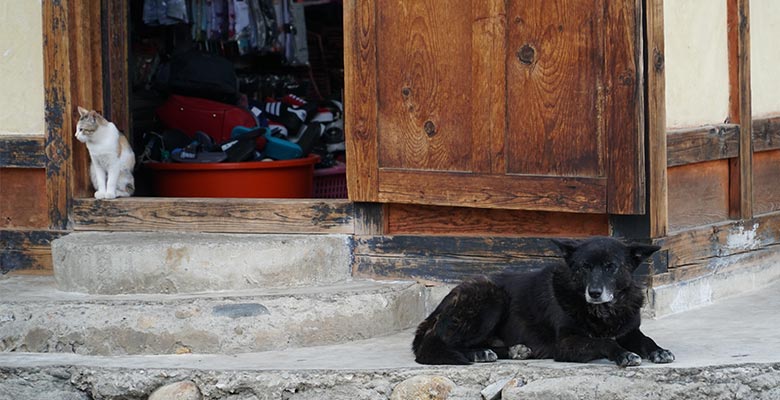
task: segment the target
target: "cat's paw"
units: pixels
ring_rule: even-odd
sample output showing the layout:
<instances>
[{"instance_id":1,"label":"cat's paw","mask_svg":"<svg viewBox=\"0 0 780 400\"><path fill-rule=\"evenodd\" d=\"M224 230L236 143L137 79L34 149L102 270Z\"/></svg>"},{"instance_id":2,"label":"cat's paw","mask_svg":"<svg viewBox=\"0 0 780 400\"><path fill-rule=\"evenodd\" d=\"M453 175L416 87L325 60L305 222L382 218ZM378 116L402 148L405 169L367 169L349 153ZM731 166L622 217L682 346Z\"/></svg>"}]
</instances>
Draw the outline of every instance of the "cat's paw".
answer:
<instances>
[{"instance_id":1,"label":"cat's paw","mask_svg":"<svg viewBox=\"0 0 780 400\"><path fill-rule=\"evenodd\" d=\"M110 191L109 191L105 193L105 199L115 199L117 196L116 192Z\"/></svg>"},{"instance_id":2,"label":"cat's paw","mask_svg":"<svg viewBox=\"0 0 780 400\"><path fill-rule=\"evenodd\" d=\"M106 198L106 192L102 191L96 191L94 194L94 198L97 199L102 199Z\"/></svg>"}]
</instances>

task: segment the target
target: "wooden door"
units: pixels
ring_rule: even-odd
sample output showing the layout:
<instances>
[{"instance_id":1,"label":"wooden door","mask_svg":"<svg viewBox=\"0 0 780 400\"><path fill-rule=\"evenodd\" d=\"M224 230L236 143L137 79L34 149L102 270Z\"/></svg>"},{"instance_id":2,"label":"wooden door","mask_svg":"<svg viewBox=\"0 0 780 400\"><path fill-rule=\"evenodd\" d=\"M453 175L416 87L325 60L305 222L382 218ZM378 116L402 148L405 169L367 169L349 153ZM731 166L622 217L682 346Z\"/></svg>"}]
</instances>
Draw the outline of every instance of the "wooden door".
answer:
<instances>
[{"instance_id":1,"label":"wooden door","mask_svg":"<svg viewBox=\"0 0 780 400\"><path fill-rule=\"evenodd\" d=\"M394 0L345 1L346 119L349 191L351 200L594 213L636 214L644 212L644 161L642 117L642 84L639 0L474 0L442 1Z\"/></svg>"}]
</instances>

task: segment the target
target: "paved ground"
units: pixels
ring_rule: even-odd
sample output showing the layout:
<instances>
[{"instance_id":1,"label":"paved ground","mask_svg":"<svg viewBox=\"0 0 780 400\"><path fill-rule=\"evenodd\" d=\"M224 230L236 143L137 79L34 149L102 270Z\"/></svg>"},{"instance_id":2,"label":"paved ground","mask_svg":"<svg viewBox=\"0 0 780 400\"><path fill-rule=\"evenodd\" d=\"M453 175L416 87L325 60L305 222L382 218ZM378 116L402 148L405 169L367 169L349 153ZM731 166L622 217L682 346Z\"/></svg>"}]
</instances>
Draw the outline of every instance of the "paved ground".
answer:
<instances>
[{"instance_id":1,"label":"paved ground","mask_svg":"<svg viewBox=\"0 0 780 400\"><path fill-rule=\"evenodd\" d=\"M676 362L667 366L645 363L642 368L688 368L721 365L760 363L780 363L780 281L762 290L722 301L710 306L653 320L644 320L643 331L660 345L673 351L677 358ZM190 368L216 370L325 370L331 369L376 370L422 368L413 361L410 347L413 331L407 331L400 334L346 344L232 355L197 355L99 357L68 354L0 353L0 367L40 367L58 365L80 365L101 368L148 368L152 364L156 368ZM574 365L543 360L527 361L505 361L505 363L522 363L525 367L566 368ZM604 361L596 363L608 364Z\"/></svg>"}]
</instances>

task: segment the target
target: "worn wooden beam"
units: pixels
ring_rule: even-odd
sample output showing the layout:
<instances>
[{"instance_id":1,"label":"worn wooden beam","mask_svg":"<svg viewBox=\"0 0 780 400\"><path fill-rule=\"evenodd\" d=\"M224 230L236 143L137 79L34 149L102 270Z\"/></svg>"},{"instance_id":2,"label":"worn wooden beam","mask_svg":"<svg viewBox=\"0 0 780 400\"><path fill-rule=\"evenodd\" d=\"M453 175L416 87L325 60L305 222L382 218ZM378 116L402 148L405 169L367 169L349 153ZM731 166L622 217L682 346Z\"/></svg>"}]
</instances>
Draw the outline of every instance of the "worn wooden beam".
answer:
<instances>
[{"instance_id":1,"label":"worn wooden beam","mask_svg":"<svg viewBox=\"0 0 780 400\"><path fill-rule=\"evenodd\" d=\"M103 7L102 36L99 30L95 37L99 39L104 38L101 48L99 42L96 48L101 49L106 61L95 77L97 86L106 88L105 101L105 109L110 119L119 129L127 135L131 143L135 142L132 135L129 100L130 96L128 63L129 51L129 7L128 2L120 1L102 1ZM101 1L91 0L100 7Z\"/></svg>"},{"instance_id":2,"label":"worn wooden beam","mask_svg":"<svg viewBox=\"0 0 780 400\"><path fill-rule=\"evenodd\" d=\"M670 167L737 157L739 153L739 125L733 124L722 124L720 125L709 125L695 128L674 130L667 132L667 165Z\"/></svg>"},{"instance_id":3,"label":"worn wooden beam","mask_svg":"<svg viewBox=\"0 0 780 400\"><path fill-rule=\"evenodd\" d=\"M410 235L419 234L453 236L457 235L468 236L484 235L489 236L544 237L580 237L596 235L609 235L610 231L609 219L607 214L565 213L519 210L491 209L478 208L396 204L389 204L387 208L387 235Z\"/></svg>"},{"instance_id":4,"label":"worn wooden beam","mask_svg":"<svg viewBox=\"0 0 780 400\"><path fill-rule=\"evenodd\" d=\"M380 203L354 203L354 210L355 214L354 221L355 227L353 232L357 235L382 235L387 233L387 205Z\"/></svg>"},{"instance_id":5,"label":"worn wooden beam","mask_svg":"<svg viewBox=\"0 0 780 400\"><path fill-rule=\"evenodd\" d=\"M549 239L529 238L487 237L411 236L355 236L355 242L353 270L355 275L382 279L395 278L411 278L451 282L460 280L467 276L504 271L524 271L540 269L545 266L561 262L559 250Z\"/></svg>"},{"instance_id":6,"label":"worn wooden beam","mask_svg":"<svg viewBox=\"0 0 780 400\"><path fill-rule=\"evenodd\" d=\"M665 87L664 18L663 0L646 0L644 12L645 20L645 46L644 50L646 78L646 109L645 120L648 144L648 198L649 236L655 238L665 236L668 230L667 157Z\"/></svg>"},{"instance_id":7,"label":"worn wooden beam","mask_svg":"<svg viewBox=\"0 0 780 400\"><path fill-rule=\"evenodd\" d=\"M736 219L748 219L753 217L752 168L752 158L753 154L752 133L750 47L749 0L727 0L728 43L730 76L730 113L729 120L740 125L739 150L739 157L731 160L730 207L730 217Z\"/></svg>"},{"instance_id":8,"label":"worn wooden beam","mask_svg":"<svg viewBox=\"0 0 780 400\"><path fill-rule=\"evenodd\" d=\"M44 0L42 4L43 15L45 127L44 151L46 155L47 193L47 201L51 228L56 230L67 229L69 203L72 197L69 184L72 174L71 156L73 144L72 135L73 129L71 95L70 42L70 29L77 24L69 19L68 7L72 1L66 0Z\"/></svg>"},{"instance_id":9,"label":"worn wooden beam","mask_svg":"<svg viewBox=\"0 0 780 400\"><path fill-rule=\"evenodd\" d=\"M378 187L377 123L378 119L377 88L376 9L377 5L375 0L362 1L348 0L343 4L344 16L345 112L345 135L347 157L351 160L347 165L348 191L350 200L368 202L377 201Z\"/></svg>"},{"instance_id":10,"label":"worn wooden beam","mask_svg":"<svg viewBox=\"0 0 780 400\"><path fill-rule=\"evenodd\" d=\"M741 261L767 251L775 251L780 242L780 211L741 221L730 221L675 233L653 241L668 251L668 275L654 277L654 285L662 284L681 279L691 279L726 269L738 269Z\"/></svg>"},{"instance_id":11,"label":"worn wooden beam","mask_svg":"<svg viewBox=\"0 0 780 400\"><path fill-rule=\"evenodd\" d=\"M52 273L51 241L66 234L64 231L42 230L0 230L0 274L5 274L11 272L33 274L48 274Z\"/></svg>"},{"instance_id":12,"label":"worn wooden beam","mask_svg":"<svg viewBox=\"0 0 780 400\"><path fill-rule=\"evenodd\" d=\"M353 204L346 200L314 199L310 200L260 199L200 199L178 198L137 198L133 197L106 201L90 199L74 199L73 214L74 230L105 231L176 231L254 233L333 233L350 234L354 232L354 221Z\"/></svg>"},{"instance_id":13,"label":"worn wooden beam","mask_svg":"<svg viewBox=\"0 0 780 400\"><path fill-rule=\"evenodd\" d=\"M754 154L753 179L754 179L754 212L756 215L768 213L780 210L780 150L758 152Z\"/></svg>"},{"instance_id":14,"label":"worn wooden beam","mask_svg":"<svg viewBox=\"0 0 780 400\"><path fill-rule=\"evenodd\" d=\"M0 136L0 168L45 168L46 162L46 157L44 151L44 135L30 135L18 136L14 135L12 136Z\"/></svg>"},{"instance_id":15,"label":"worn wooden beam","mask_svg":"<svg viewBox=\"0 0 780 400\"><path fill-rule=\"evenodd\" d=\"M776 150L780 149L780 115L768 118L754 119L752 125L753 135L753 148L754 152Z\"/></svg>"}]
</instances>

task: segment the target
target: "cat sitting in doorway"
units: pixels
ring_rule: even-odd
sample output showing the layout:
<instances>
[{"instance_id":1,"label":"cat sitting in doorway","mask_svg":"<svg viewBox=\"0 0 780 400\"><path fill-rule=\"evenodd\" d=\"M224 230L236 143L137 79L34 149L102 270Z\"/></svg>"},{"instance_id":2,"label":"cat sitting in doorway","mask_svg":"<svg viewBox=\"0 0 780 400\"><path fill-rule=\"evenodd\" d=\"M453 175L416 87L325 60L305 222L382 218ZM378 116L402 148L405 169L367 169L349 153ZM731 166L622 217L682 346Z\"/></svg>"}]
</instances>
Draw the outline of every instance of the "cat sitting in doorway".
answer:
<instances>
[{"instance_id":1,"label":"cat sitting in doorway","mask_svg":"<svg viewBox=\"0 0 780 400\"><path fill-rule=\"evenodd\" d=\"M86 144L91 159L90 172L91 181L96 191L93 196L97 199L113 199L117 197L127 197L132 195L134 190L134 178L132 173L135 163L135 157L132 149L126 137L118 130L116 126L94 110L87 110L78 106L80 117L77 126L75 137L81 142Z\"/></svg>"}]
</instances>

